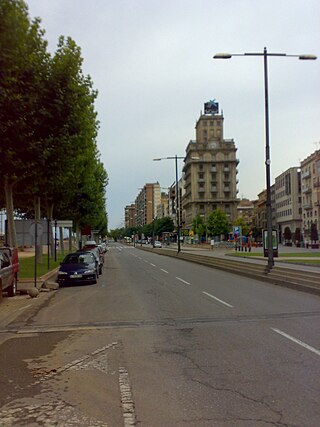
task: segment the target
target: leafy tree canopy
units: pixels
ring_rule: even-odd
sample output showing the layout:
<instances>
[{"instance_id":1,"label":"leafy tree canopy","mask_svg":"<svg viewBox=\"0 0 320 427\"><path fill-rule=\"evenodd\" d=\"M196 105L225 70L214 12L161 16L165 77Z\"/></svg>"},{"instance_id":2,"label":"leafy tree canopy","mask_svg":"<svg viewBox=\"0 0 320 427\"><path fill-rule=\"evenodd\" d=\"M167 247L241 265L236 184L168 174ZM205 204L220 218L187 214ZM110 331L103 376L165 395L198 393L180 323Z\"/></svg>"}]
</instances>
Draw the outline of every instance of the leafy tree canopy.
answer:
<instances>
[{"instance_id":1,"label":"leafy tree canopy","mask_svg":"<svg viewBox=\"0 0 320 427\"><path fill-rule=\"evenodd\" d=\"M217 209L210 214L207 220L207 231L210 236L218 236L227 234L229 231L229 225L228 220L226 214L219 209Z\"/></svg>"}]
</instances>

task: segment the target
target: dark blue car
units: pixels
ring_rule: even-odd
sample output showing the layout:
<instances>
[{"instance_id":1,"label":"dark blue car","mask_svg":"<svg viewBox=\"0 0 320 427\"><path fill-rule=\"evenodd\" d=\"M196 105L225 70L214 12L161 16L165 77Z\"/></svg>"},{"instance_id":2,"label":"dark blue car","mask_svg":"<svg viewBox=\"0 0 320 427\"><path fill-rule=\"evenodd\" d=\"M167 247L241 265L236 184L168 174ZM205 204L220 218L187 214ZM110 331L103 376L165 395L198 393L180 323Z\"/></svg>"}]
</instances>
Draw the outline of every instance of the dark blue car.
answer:
<instances>
[{"instance_id":1,"label":"dark blue car","mask_svg":"<svg viewBox=\"0 0 320 427\"><path fill-rule=\"evenodd\" d=\"M58 273L58 277L57 280L59 285L82 284L86 283L93 284L97 283L97 279L98 275L97 265L95 257L91 252L78 252L76 253L72 253L67 255L61 263Z\"/></svg>"}]
</instances>

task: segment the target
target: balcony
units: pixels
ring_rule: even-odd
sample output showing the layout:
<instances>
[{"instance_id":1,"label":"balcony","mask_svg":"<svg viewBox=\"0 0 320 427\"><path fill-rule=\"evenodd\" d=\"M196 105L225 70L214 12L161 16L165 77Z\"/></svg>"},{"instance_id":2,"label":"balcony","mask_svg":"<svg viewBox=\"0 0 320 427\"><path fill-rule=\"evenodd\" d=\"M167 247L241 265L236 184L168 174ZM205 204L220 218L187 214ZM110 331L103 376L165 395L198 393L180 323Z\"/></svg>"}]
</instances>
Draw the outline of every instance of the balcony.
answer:
<instances>
[{"instance_id":1,"label":"balcony","mask_svg":"<svg viewBox=\"0 0 320 427\"><path fill-rule=\"evenodd\" d=\"M301 173L301 179L305 179L310 177L311 176L310 171L305 171L307 172Z\"/></svg>"},{"instance_id":2,"label":"balcony","mask_svg":"<svg viewBox=\"0 0 320 427\"><path fill-rule=\"evenodd\" d=\"M312 209L312 204L313 203L309 202L302 205L303 209L307 210Z\"/></svg>"},{"instance_id":3,"label":"balcony","mask_svg":"<svg viewBox=\"0 0 320 427\"><path fill-rule=\"evenodd\" d=\"M211 188L211 192L214 193L218 192L217 191L217 187L216 186L212 186Z\"/></svg>"},{"instance_id":4,"label":"balcony","mask_svg":"<svg viewBox=\"0 0 320 427\"><path fill-rule=\"evenodd\" d=\"M224 187L224 192L230 192L231 191L230 187Z\"/></svg>"},{"instance_id":5,"label":"balcony","mask_svg":"<svg viewBox=\"0 0 320 427\"><path fill-rule=\"evenodd\" d=\"M302 188L302 193L310 193L312 191L311 187L307 186L306 186Z\"/></svg>"}]
</instances>

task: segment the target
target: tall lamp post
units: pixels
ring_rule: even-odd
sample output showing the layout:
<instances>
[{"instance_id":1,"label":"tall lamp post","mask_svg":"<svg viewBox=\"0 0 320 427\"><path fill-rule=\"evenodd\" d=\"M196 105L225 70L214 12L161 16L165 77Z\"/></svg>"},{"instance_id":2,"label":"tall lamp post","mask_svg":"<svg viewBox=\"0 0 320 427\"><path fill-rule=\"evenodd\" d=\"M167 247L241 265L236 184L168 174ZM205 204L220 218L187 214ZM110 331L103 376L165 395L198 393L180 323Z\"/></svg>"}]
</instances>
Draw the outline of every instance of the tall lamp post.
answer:
<instances>
[{"instance_id":1,"label":"tall lamp post","mask_svg":"<svg viewBox=\"0 0 320 427\"><path fill-rule=\"evenodd\" d=\"M177 221L177 237L178 243L177 241L178 250L177 248L178 253L179 253L181 249L180 242L180 215L179 202L178 173L178 159L184 159L184 157L175 155L175 156L164 157L162 158L156 158L152 160L154 161L169 160L175 160L175 165L176 185L176 201Z\"/></svg>"},{"instance_id":2,"label":"tall lamp post","mask_svg":"<svg viewBox=\"0 0 320 427\"><path fill-rule=\"evenodd\" d=\"M269 111L268 88L268 74L267 59L269 56L280 57L293 57L298 58L301 60L314 60L318 58L314 55L295 55L283 53L268 53L265 46L263 53L238 53L234 54L228 53L219 53L214 55L213 59L229 59L235 56L262 56L264 59L264 81L265 103L265 155L266 177L266 195L267 223L268 260L267 268L269 272L274 264L272 238L272 214L271 197L270 174L270 155L269 132Z\"/></svg>"}]
</instances>

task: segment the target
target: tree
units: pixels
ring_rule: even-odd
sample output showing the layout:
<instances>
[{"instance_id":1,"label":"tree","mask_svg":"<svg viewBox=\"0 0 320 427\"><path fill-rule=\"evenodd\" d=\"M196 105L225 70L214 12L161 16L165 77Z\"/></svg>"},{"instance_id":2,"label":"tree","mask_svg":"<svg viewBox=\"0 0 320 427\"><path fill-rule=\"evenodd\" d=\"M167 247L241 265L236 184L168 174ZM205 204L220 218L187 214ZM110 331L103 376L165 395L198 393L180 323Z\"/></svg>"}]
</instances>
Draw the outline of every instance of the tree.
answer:
<instances>
[{"instance_id":1,"label":"tree","mask_svg":"<svg viewBox=\"0 0 320 427\"><path fill-rule=\"evenodd\" d=\"M199 236L201 242L201 237L206 235L206 227L203 220L202 216L199 214L198 213L194 219L193 218L192 229L195 234Z\"/></svg>"},{"instance_id":2,"label":"tree","mask_svg":"<svg viewBox=\"0 0 320 427\"><path fill-rule=\"evenodd\" d=\"M167 232L172 232L174 229L174 224L172 218L168 217L164 217L166 218L156 219L155 220L154 228L155 230L155 235L159 235L158 236L162 235L162 233Z\"/></svg>"},{"instance_id":3,"label":"tree","mask_svg":"<svg viewBox=\"0 0 320 427\"><path fill-rule=\"evenodd\" d=\"M210 214L207 220L207 224L206 225L208 234L211 236L216 236L225 235L228 233L230 229L228 221L226 214L219 209L217 209Z\"/></svg>"},{"instance_id":4,"label":"tree","mask_svg":"<svg viewBox=\"0 0 320 427\"><path fill-rule=\"evenodd\" d=\"M18 182L32 172L37 160L34 151L37 143L34 138L33 128L38 119L41 108L40 96L41 98L43 79L47 72L48 53L46 49L47 45L43 38L43 32L40 28L40 22L37 18L31 23L28 16L28 8L23 0L0 0L0 85L1 89L0 104L0 166L3 178L3 188L5 195L8 223L8 239L10 245L16 246L16 240L13 217L14 210L13 199L13 187Z\"/></svg>"},{"instance_id":5,"label":"tree","mask_svg":"<svg viewBox=\"0 0 320 427\"><path fill-rule=\"evenodd\" d=\"M310 234L311 242L317 243L316 242L318 239L318 235L317 224L314 222L313 223L312 221L311 226Z\"/></svg>"},{"instance_id":6,"label":"tree","mask_svg":"<svg viewBox=\"0 0 320 427\"><path fill-rule=\"evenodd\" d=\"M107 230L107 217L105 203L105 188L108 181L107 174L100 160L96 144L98 125L94 104L97 94L93 89L90 76L83 76L81 50L71 38L60 37L57 50L52 58L47 52L47 44L43 39L44 31L40 29L40 20L37 19L30 23L26 4L21 0L3 0L0 4L0 83L1 90L0 103L0 165L4 177L10 244L15 245L15 237L13 217L13 188L18 181L21 185L15 187L15 207L26 213L27 217L40 217L40 195L45 201L47 218L52 219L54 206L56 206L55 218L64 218L73 219L79 226L89 225L105 234ZM37 203L33 210L34 199Z\"/></svg>"},{"instance_id":7,"label":"tree","mask_svg":"<svg viewBox=\"0 0 320 427\"><path fill-rule=\"evenodd\" d=\"M234 221L234 225L239 226L241 226L243 236L247 236L249 232L249 227L246 223L243 217L239 217Z\"/></svg>"},{"instance_id":8,"label":"tree","mask_svg":"<svg viewBox=\"0 0 320 427\"><path fill-rule=\"evenodd\" d=\"M285 227L283 235L284 235L285 242L287 242L291 241L292 235L292 233L290 227L286 226L288 227Z\"/></svg>"},{"instance_id":9,"label":"tree","mask_svg":"<svg viewBox=\"0 0 320 427\"><path fill-rule=\"evenodd\" d=\"M301 230L298 226L295 231L294 236L295 241L297 241L299 243L303 241L303 237L301 231Z\"/></svg>"}]
</instances>

